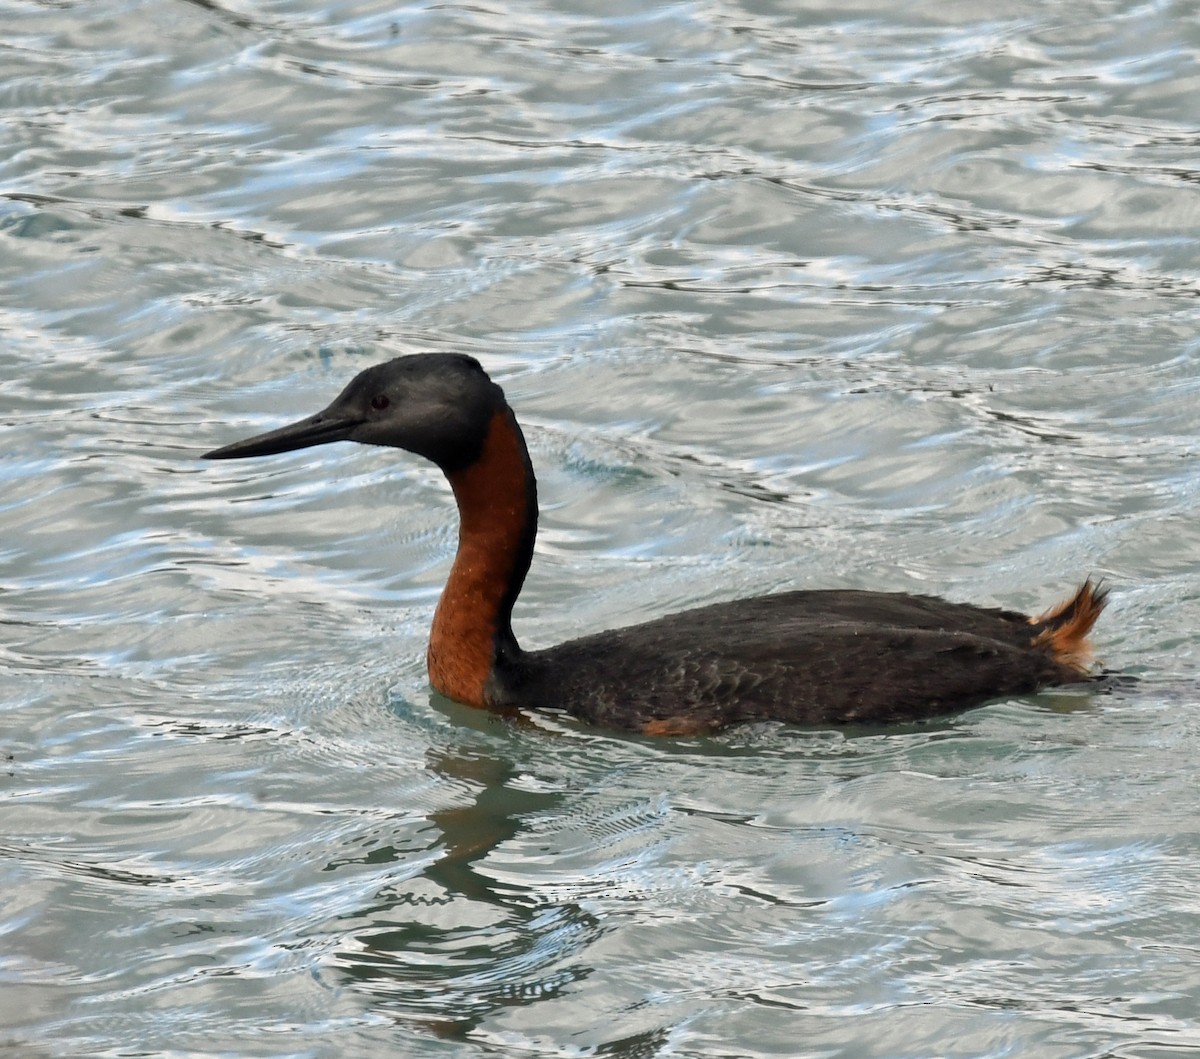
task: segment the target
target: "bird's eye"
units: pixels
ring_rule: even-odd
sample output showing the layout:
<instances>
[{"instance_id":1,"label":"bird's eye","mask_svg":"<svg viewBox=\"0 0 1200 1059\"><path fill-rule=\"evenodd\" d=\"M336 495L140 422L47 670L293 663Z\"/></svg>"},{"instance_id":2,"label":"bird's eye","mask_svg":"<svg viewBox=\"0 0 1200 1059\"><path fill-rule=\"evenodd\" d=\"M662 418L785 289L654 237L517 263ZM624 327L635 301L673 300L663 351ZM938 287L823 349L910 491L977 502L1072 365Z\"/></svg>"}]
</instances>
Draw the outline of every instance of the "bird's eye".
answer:
<instances>
[{"instance_id":1,"label":"bird's eye","mask_svg":"<svg viewBox=\"0 0 1200 1059\"><path fill-rule=\"evenodd\" d=\"M372 398L371 402L371 407L377 411L381 411L389 407L390 401L386 394L379 394Z\"/></svg>"}]
</instances>

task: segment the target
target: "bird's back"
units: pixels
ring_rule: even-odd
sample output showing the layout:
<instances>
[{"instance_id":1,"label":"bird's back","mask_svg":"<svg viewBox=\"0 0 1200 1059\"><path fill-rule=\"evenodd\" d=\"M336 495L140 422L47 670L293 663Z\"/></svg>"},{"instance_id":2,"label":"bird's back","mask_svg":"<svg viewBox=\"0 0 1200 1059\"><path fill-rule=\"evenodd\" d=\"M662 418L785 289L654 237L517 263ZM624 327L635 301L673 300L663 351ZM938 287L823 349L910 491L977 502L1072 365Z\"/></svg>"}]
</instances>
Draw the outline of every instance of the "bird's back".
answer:
<instances>
[{"instance_id":1,"label":"bird's back","mask_svg":"<svg viewBox=\"0 0 1200 1059\"><path fill-rule=\"evenodd\" d=\"M1083 679L1084 675L1035 642L1044 627L1015 612L953 603L930 597L863 591L796 591L712 605L585 637L525 655L505 694L516 705L561 709L588 722L661 734L704 732L747 720L770 719L803 724L885 723L926 717L972 706L1003 695L1028 693L1045 685Z\"/></svg>"}]
</instances>

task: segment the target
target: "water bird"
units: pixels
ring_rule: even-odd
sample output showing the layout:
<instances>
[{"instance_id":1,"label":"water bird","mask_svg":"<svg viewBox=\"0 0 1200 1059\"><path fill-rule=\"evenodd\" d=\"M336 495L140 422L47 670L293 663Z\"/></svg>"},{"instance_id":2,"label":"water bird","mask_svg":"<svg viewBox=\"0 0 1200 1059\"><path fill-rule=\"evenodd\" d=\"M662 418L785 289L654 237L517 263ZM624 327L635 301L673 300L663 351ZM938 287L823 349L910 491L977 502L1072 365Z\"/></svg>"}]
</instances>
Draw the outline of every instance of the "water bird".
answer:
<instances>
[{"instance_id":1,"label":"water bird","mask_svg":"<svg viewBox=\"0 0 1200 1059\"><path fill-rule=\"evenodd\" d=\"M457 702L504 713L529 708L562 711L591 724L665 737L709 733L733 724L761 720L825 726L866 725L916 720L954 712L1000 698L1091 679L1088 634L1105 605L1107 590L1089 579L1067 600L1038 617L926 596L867 590L798 590L718 603L532 650L522 649L511 628L512 612L532 560L538 516L536 480L523 434L503 392L474 358L459 354L413 354L373 366L359 373L327 408L308 418L205 453L207 460L261 457L343 440L399 448L430 460L445 474L456 500L460 522L457 552L434 616L426 658L431 687Z\"/></svg>"}]
</instances>

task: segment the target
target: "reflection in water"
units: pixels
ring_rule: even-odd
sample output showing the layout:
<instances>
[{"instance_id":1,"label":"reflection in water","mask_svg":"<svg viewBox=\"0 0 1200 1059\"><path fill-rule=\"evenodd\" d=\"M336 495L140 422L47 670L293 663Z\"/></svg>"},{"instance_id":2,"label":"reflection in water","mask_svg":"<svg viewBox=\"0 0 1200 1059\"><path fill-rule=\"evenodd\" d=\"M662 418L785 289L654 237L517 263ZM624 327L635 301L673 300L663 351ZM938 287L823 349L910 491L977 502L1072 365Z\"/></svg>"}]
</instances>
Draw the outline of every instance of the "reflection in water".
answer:
<instances>
[{"instance_id":1,"label":"reflection in water","mask_svg":"<svg viewBox=\"0 0 1200 1059\"><path fill-rule=\"evenodd\" d=\"M336 963L351 979L364 984L400 1021L413 1022L442 1038L463 1039L498 1007L527 1004L554 995L589 972L578 956L601 933L597 920L574 903L544 904L534 888L493 880L482 867L491 851L518 834L527 815L560 806L563 795L516 789L511 783L515 771L507 762L446 749L430 752L429 768L457 788L475 788L474 802L431 813L441 854L420 876L380 892L376 905L356 913L366 924L354 930L360 949L340 952Z\"/></svg>"}]
</instances>

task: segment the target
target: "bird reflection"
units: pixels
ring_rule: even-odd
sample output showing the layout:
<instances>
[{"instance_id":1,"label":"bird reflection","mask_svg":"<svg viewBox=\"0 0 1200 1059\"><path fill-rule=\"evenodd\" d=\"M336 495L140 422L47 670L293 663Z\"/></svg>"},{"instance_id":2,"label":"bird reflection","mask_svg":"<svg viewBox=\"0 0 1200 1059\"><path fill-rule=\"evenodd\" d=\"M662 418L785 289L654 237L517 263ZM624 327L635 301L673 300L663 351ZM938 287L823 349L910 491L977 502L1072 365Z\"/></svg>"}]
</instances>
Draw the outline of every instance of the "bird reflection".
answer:
<instances>
[{"instance_id":1,"label":"bird reflection","mask_svg":"<svg viewBox=\"0 0 1200 1059\"><path fill-rule=\"evenodd\" d=\"M582 954L601 932L597 920L573 902L546 901L533 878L529 885L493 877L484 866L490 852L519 835L529 817L559 807L562 794L524 790L514 785L515 768L493 755L439 747L428 755L427 768L457 789L474 791L472 802L435 811L428 816L438 856L420 874L382 890L370 908L358 910L354 918L370 925L351 934L355 946L338 953L336 967L376 996L380 1006L401 1021L444 1039L466 1039L490 1015L500 1009L548 999L590 973ZM395 849L379 849L378 859L394 859Z\"/></svg>"}]
</instances>

